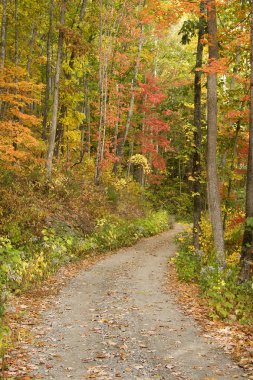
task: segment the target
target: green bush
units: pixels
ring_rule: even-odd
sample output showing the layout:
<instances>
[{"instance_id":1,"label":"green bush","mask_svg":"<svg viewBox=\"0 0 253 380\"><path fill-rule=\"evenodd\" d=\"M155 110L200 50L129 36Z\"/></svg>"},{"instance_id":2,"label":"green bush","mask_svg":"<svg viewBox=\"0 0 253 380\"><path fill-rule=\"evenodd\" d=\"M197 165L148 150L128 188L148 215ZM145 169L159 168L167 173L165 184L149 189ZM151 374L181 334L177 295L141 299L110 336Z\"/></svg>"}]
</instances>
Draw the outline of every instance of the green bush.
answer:
<instances>
[{"instance_id":1,"label":"green bush","mask_svg":"<svg viewBox=\"0 0 253 380\"><path fill-rule=\"evenodd\" d=\"M178 275L180 281L191 282L195 282L197 281L199 277L200 267L200 257L193 251L188 251L184 249L181 249L177 254L175 261L176 266Z\"/></svg>"},{"instance_id":2,"label":"green bush","mask_svg":"<svg viewBox=\"0 0 253 380\"><path fill-rule=\"evenodd\" d=\"M166 212L161 211L153 213L150 213L147 217L129 221L110 216L106 219L102 219L98 221L94 232L89 236L83 237L77 232L61 228L57 229L43 229L41 233L41 238L35 238L33 242L21 249L16 249L8 238L0 238L0 346L0 351L7 333L7 329L1 325L1 318L4 312L4 306L8 293L15 291L19 292L29 287L34 283L40 281L56 271L62 265L70 261L76 260L91 252L101 252L116 249L125 246L131 245L141 238L154 235L167 229L169 225L169 219Z\"/></svg>"},{"instance_id":3,"label":"green bush","mask_svg":"<svg viewBox=\"0 0 253 380\"><path fill-rule=\"evenodd\" d=\"M193 281L199 284L202 296L206 297L211 310L210 315L213 319L223 319L227 321L237 321L243 324L249 324L253 322L253 285L251 282L244 284L238 284L238 278L239 266L232 262L228 262L226 268L221 268L215 261L215 256L212 250L208 253L200 251L196 253L191 242L191 235L184 233L179 235L177 239L179 250L175 258L175 263L179 280L189 282Z\"/></svg>"},{"instance_id":4,"label":"green bush","mask_svg":"<svg viewBox=\"0 0 253 380\"><path fill-rule=\"evenodd\" d=\"M9 239L0 237L0 318L3 313L3 306L7 296L7 294L10 289L13 290L21 283L21 278L22 252L19 250L14 248L11 243Z\"/></svg>"},{"instance_id":5,"label":"green bush","mask_svg":"<svg viewBox=\"0 0 253 380\"><path fill-rule=\"evenodd\" d=\"M187 184L183 183L181 189L179 183L175 183L168 179L158 185L151 185L147 188L146 193L146 198L151 204L154 209L162 209L167 211L169 215L174 215L177 220L191 221L192 209L192 197L191 193Z\"/></svg>"},{"instance_id":6,"label":"green bush","mask_svg":"<svg viewBox=\"0 0 253 380\"><path fill-rule=\"evenodd\" d=\"M226 269L222 269L217 265L202 267L200 275L200 285L203 295L207 296L209 304L212 310L211 315L214 319L223 319L227 320L238 321L243 324L249 324L253 322L253 291L252 284L248 283L244 284L238 284L238 273L239 269L228 265Z\"/></svg>"},{"instance_id":7,"label":"green bush","mask_svg":"<svg viewBox=\"0 0 253 380\"><path fill-rule=\"evenodd\" d=\"M168 228L169 224L169 219L167 213L163 211L158 211L160 212L151 213L146 217L131 221L125 221L121 219L111 219L110 217L107 219L102 219L98 221L95 231L91 238L95 245L97 249L103 251L116 249L124 246L128 246L132 244L142 237L146 237L154 235L163 231Z\"/></svg>"}]
</instances>

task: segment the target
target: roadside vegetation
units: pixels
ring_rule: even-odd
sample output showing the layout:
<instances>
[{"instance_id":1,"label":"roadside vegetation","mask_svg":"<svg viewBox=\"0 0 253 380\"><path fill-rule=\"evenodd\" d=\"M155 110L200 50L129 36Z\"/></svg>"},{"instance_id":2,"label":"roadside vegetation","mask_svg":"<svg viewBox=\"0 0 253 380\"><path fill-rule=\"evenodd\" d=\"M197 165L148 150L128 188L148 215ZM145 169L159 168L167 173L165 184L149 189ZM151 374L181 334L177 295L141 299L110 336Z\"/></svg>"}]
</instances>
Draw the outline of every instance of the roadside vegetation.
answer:
<instances>
[{"instance_id":1,"label":"roadside vegetation","mask_svg":"<svg viewBox=\"0 0 253 380\"><path fill-rule=\"evenodd\" d=\"M0 48L0 317L1 322L9 293L18 294L45 279L66 263L96 252L109 251L132 244L140 238L158 233L167 228L172 219L185 221L193 225L192 231L179 238L179 253L175 260L180 280L198 283L212 308L211 317L246 324L252 324L253 221L253 93L250 84L253 80L253 13L252 2L245 0L218 1L124 0L111 1L77 0L14 1L2 0L0 4L1 41ZM0 351L6 350L4 340L9 333L5 323L0 322Z\"/></svg>"}]
</instances>

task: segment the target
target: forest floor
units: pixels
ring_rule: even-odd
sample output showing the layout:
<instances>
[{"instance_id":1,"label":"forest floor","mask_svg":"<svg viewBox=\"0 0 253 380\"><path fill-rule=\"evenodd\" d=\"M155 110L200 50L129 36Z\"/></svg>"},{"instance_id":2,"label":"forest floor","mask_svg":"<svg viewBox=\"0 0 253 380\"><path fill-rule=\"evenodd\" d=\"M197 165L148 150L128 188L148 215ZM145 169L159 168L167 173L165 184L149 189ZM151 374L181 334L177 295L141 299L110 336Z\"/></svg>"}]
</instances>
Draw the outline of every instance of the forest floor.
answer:
<instances>
[{"instance_id":1,"label":"forest floor","mask_svg":"<svg viewBox=\"0 0 253 380\"><path fill-rule=\"evenodd\" d=\"M69 274L65 276L64 270L41 289L41 295L36 289L36 296L33 300L34 307L29 304L25 295L17 307L14 303L15 315L19 312L23 328L23 341L12 353L16 358L6 373L6 378L21 379L51 379L64 380L70 378L75 380L88 379L108 380L112 379L141 380L155 379L174 380L227 380L248 378L247 374L225 353L214 338L203 333L201 325L185 311L178 301L174 290L170 290L167 273L168 267L168 260L176 251L173 238L183 228L178 224L174 229L157 236L142 240L132 247L119 250L118 252L95 259L91 259L89 263L74 270L68 269ZM16 316L12 322L13 326L21 323ZM69 279L63 281L63 276Z\"/></svg>"}]
</instances>

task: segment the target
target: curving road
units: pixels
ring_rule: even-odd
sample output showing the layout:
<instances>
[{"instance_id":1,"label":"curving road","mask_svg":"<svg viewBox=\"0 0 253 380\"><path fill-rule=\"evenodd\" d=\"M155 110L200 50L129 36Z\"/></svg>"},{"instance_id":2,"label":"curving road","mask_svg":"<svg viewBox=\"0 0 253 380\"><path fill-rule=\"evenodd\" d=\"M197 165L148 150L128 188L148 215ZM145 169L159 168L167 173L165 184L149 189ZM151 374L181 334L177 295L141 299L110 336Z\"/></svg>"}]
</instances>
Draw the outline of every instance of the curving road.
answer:
<instances>
[{"instance_id":1,"label":"curving road","mask_svg":"<svg viewBox=\"0 0 253 380\"><path fill-rule=\"evenodd\" d=\"M165 289L166 275L168 258L176 252L173 242L174 235L181 229L179 225L174 229L152 238L142 240L133 247L123 249L99 262L70 281L55 301L55 307L41 315L41 324L35 328L34 335L44 330L43 345L40 341L33 349L33 363L38 369L35 378L64 380L70 378L75 380L84 379L120 379L131 380L139 379L174 380L178 379L199 380L220 380L245 379L243 372L215 343L201 336L201 332L193 319L184 315L173 298Z\"/></svg>"}]
</instances>

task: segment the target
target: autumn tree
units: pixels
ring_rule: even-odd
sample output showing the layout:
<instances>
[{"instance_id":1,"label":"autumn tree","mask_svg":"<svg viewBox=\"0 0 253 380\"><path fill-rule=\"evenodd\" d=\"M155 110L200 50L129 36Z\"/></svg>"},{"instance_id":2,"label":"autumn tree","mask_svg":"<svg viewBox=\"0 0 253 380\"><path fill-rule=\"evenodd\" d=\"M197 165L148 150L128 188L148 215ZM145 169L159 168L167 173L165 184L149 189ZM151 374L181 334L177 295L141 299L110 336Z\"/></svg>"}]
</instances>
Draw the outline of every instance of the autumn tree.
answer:
<instances>
[{"instance_id":1,"label":"autumn tree","mask_svg":"<svg viewBox=\"0 0 253 380\"><path fill-rule=\"evenodd\" d=\"M225 253L222 218L221 211L221 206L217 168L217 112L218 114L217 105L217 74L214 63L218 60L217 22L216 11L216 0L207 0L208 41L209 45L209 64L207 90L207 174L208 196L208 202L213 232L214 242L217 253L217 258L220 264L224 264L225 258L224 253Z\"/></svg>"},{"instance_id":2,"label":"autumn tree","mask_svg":"<svg viewBox=\"0 0 253 380\"><path fill-rule=\"evenodd\" d=\"M58 43L58 48L56 65L55 84L53 101L52 118L50 130L49 141L46 166L48 179L51 179L52 173L53 161L55 142L56 133L57 125L58 107L59 101L59 92L60 78L62 59L63 48L64 36L64 31L63 29L65 21L66 4L66 0L63 0L61 6L60 25Z\"/></svg>"},{"instance_id":3,"label":"autumn tree","mask_svg":"<svg viewBox=\"0 0 253 380\"><path fill-rule=\"evenodd\" d=\"M246 197L246 204L245 208L246 212L246 220L244 233L242 246L241 259L241 270L240 277L242 281L250 280L253 272L253 195L253 130L253 1L251 7L251 16L250 45L250 52L251 50L250 61L251 72L250 79L250 110L249 133L249 148L248 159L247 174Z\"/></svg>"}]
</instances>

